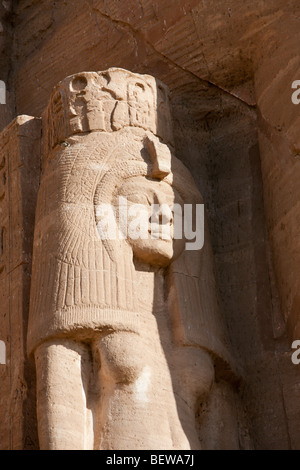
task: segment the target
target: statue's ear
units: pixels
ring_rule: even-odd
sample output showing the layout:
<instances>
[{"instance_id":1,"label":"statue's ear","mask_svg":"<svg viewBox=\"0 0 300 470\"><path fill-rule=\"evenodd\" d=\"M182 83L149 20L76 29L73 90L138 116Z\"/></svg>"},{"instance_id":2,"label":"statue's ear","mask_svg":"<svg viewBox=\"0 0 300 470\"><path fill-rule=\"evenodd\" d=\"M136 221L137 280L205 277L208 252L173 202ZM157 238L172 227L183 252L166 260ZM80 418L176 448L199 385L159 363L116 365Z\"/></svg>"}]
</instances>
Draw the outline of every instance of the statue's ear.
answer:
<instances>
[{"instance_id":1,"label":"statue's ear","mask_svg":"<svg viewBox=\"0 0 300 470\"><path fill-rule=\"evenodd\" d=\"M174 340L178 345L200 347L207 350L216 358L232 367L232 362L229 344L226 334L226 326L221 314L214 264L214 259L210 241L207 223L205 223L205 239L203 249L196 251L189 251L185 250L181 256L173 262L169 269L167 278L168 298L168 308L172 323Z\"/></svg>"}]
</instances>

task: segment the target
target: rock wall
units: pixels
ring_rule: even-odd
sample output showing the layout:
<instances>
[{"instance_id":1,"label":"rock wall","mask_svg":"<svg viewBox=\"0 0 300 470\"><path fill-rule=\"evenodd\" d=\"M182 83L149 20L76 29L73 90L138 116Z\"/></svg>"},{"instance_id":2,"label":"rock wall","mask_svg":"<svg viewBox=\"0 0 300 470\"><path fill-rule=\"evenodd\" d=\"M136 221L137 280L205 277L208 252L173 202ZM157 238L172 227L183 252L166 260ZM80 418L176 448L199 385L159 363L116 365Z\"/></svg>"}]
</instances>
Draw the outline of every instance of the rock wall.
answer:
<instances>
[{"instance_id":1,"label":"rock wall","mask_svg":"<svg viewBox=\"0 0 300 470\"><path fill-rule=\"evenodd\" d=\"M9 0L0 3L0 80L4 82L6 87L6 106L0 105L0 129L2 129L11 122L14 116L14 94L12 89L9 84L12 73L13 62L12 57L14 27L14 18L13 2Z\"/></svg>"},{"instance_id":2,"label":"rock wall","mask_svg":"<svg viewBox=\"0 0 300 470\"><path fill-rule=\"evenodd\" d=\"M1 305L0 338L4 340L6 345L6 364L0 367L0 382L1 386L0 403L1 424L0 429L0 448L21 450L25 447L30 448L36 444L35 383L34 369L26 356L26 336L28 320L30 281L34 220L40 169L40 143L41 127L40 120L21 115L11 123L1 134L0 167L0 179L1 183L0 200L1 225L0 232L0 293Z\"/></svg>"}]
</instances>

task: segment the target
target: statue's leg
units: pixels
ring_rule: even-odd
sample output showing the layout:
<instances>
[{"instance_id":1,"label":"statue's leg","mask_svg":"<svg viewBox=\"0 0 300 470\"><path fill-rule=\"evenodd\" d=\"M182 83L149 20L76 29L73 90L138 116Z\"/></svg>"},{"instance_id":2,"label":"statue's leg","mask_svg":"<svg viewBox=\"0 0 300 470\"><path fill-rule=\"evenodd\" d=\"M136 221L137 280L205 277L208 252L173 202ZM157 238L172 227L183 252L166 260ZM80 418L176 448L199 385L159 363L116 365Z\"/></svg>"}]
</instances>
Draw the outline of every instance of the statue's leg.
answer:
<instances>
[{"instance_id":1,"label":"statue's leg","mask_svg":"<svg viewBox=\"0 0 300 470\"><path fill-rule=\"evenodd\" d=\"M177 408L184 431L192 450L201 450L201 445L197 428L196 418L199 408L199 403L206 400L210 393L214 380L214 364L212 359L208 353L202 349L190 347L176 347L169 350L168 358L170 366L173 371L173 385L177 401ZM176 449L178 444L175 444Z\"/></svg>"},{"instance_id":2,"label":"statue's leg","mask_svg":"<svg viewBox=\"0 0 300 470\"><path fill-rule=\"evenodd\" d=\"M185 401L189 404L189 408L194 412L198 405L199 400L205 400L209 394L213 385L215 378L214 363L210 354L203 349L190 347L178 347L173 354L174 367L177 372L178 388L184 397Z\"/></svg>"},{"instance_id":3,"label":"statue's leg","mask_svg":"<svg viewBox=\"0 0 300 470\"><path fill-rule=\"evenodd\" d=\"M176 445L181 449L189 449L189 443L183 431L177 412L170 373L158 338L150 330L150 335L141 336L134 333L120 331L104 336L94 343L94 357L99 356L98 360L101 365L99 374L100 380L100 398L97 429L99 434L95 437L96 449L113 450L174 449L174 434L178 435Z\"/></svg>"},{"instance_id":4,"label":"statue's leg","mask_svg":"<svg viewBox=\"0 0 300 470\"><path fill-rule=\"evenodd\" d=\"M93 441L91 412L87 408L87 392L90 368L90 362L88 350L86 346L71 340L63 340L48 341L40 345L35 352L35 356L37 376L37 413L39 438L41 450L83 450L93 448Z\"/></svg>"}]
</instances>

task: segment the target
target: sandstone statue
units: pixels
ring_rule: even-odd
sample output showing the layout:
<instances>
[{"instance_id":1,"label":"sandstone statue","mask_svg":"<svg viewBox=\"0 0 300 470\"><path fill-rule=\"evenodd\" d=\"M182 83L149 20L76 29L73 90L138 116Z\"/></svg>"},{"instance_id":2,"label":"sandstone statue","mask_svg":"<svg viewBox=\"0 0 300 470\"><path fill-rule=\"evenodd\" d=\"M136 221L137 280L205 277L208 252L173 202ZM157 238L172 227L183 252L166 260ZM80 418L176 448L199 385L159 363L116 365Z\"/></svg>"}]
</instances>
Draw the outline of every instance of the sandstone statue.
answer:
<instances>
[{"instance_id":1,"label":"sandstone statue","mask_svg":"<svg viewBox=\"0 0 300 470\"><path fill-rule=\"evenodd\" d=\"M125 197L129 204L160 205L166 207L202 204L202 198L189 172L175 156L168 88L152 76L135 74L115 67L104 72L80 73L67 78L54 89L49 105L43 116L43 169L37 205L28 336L28 351L35 359L37 375L37 409L40 449L201 449L195 418L200 401L207 397L215 379L215 370L231 370L232 362L218 305L209 235L206 226L204 247L200 250L185 250L185 240L155 236L139 240L128 236L106 239L100 236L98 228L101 216L98 208L106 204L116 208L116 219L120 222L118 201ZM172 228L174 214L169 211L158 218L157 226L166 224Z\"/></svg>"}]
</instances>

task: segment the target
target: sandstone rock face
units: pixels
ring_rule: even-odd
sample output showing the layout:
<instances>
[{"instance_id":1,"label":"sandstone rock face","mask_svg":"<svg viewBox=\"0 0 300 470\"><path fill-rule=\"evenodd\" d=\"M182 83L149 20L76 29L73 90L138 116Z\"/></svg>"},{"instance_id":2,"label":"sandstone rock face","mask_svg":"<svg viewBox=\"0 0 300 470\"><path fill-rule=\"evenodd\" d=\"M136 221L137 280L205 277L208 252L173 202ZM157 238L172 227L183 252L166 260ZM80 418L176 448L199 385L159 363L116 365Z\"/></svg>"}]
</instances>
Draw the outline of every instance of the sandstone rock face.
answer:
<instances>
[{"instance_id":1,"label":"sandstone rock face","mask_svg":"<svg viewBox=\"0 0 300 470\"><path fill-rule=\"evenodd\" d=\"M13 89L8 85L11 72L12 62L12 49L13 27L14 15L12 1L3 1L0 5L0 80L5 84L6 92L6 105L3 107L3 95L0 99L0 128L2 129L11 122L14 116L13 112L14 102L14 96Z\"/></svg>"},{"instance_id":2,"label":"sandstone rock face","mask_svg":"<svg viewBox=\"0 0 300 470\"><path fill-rule=\"evenodd\" d=\"M0 105L0 126L3 130L16 116L25 114L40 117L46 108L54 86L66 77L79 72L121 67L133 72L151 74L169 87L172 110L175 155L189 169L205 202L215 263L221 313L228 333L234 364L239 373L239 383L231 373L217 379L197 413L197 436L203 448L299 449L299 367L291 363L291 342L299 338L298 211L298 107L291 102L291 83L300 79L299 62L299 6L297 1L198 1L173 0L169 2L152 0L65 2L21 0L12 4L4 1L0 7L0 80L7 82L7 106ZM36 430L33 360L25 358L29 289L23 277L9 281L17 272L9 270L1 273L3 308L3 324L0 339L6 344L7 364L0 369L3 379L0 384L0 448L39 448ZM12 183L26 166L18 166L8 177L16 201L23 201L20 213L11 215L9 233L20 234L19 242L9 234L10 266L19 266L18 244L24 235L19 230L26 223L28 246L24 251L30 260L32 251L33 213L35 201L31 190L37 191L39 180L40 140L30 134L21 139L15 137L15 124L2 133L14 150L8 154L11 161L19 154L30 167L30 186ZM14 288L22 309L7 306L9 285ZM46 364L54 364L59 345L42 355ZM68 352L75 362L86 352L69 347ZM0 202L4 214L16 209L4 199ZM232 431L222 432L221 422ZM32 197L31 213L26 202ZM19 365L11 369L9 361ZM4 227L8 216L2 215Z\"/></svg>"},{"instance_id":3,"label":"sandstone rock face","mask_svg":"<svg viewBox=\"0 0 300 470\"><path fill-rule=\"evenodd\" d=\"M34 369L26 357L26 333L28 321L29 298L34 219L39 178L40 166L40 148L41 126L40 119L31 118L27 116L19 116L1 135L0 169L1 187L0 203L1 215L1 238L0 263L1 309L0 336L5 342L6 350L6 359L4 364L0 366L1 382L1 429L0 433L1 449L13 448L22 450L25 441L29 447L36 438L36 413L33 405L35 398L35 378Z\"/></svg>"}]
</instances>

